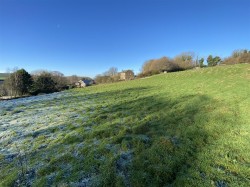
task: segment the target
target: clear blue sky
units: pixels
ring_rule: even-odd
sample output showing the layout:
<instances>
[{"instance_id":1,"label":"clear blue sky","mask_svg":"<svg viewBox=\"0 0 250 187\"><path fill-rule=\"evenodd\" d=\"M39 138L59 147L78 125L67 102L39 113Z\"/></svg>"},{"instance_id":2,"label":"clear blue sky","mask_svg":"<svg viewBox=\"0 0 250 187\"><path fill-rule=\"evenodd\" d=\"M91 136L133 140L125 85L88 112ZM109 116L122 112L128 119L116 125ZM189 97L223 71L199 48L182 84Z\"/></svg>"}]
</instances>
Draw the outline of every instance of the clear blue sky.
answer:
<instances>
[{"instance_id":1,"label":"clear blue sky","mask_svg":"<svg viewBox=\"0 0 250 187\"><path fill-rule=\"evenodd\" d=\"M173 57L181 52L190 51L196 52L197 55L205 57L210 54L217 55L224 57L230 55L234 49L250 48L250 0L0 0L0 72L5 72L7 68L20 67L30 72L38 69L57 70L67 75L75 74L93 77L113 66L119 69L133 69L137 74L145 60L167 56Z\"/></svg>"}]
</instances>

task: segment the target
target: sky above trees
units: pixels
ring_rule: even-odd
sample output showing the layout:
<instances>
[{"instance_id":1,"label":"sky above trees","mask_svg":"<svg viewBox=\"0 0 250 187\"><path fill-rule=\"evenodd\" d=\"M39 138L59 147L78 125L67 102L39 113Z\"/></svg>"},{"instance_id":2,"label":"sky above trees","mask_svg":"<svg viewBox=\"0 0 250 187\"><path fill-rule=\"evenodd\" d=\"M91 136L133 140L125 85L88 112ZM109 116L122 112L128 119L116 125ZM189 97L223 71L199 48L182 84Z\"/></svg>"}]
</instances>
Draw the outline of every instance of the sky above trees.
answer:
<instances>
[{"instance_id":1,"label":"sky above trees","mask_svg":"<svg viewBox=\"0 0 250 187\"><path fill-rule=\"evenodd\" d=\"M133 69L137 74L144 62L150 59L165 56L173 57L182 52L193 51L200 57L206 57L211 54L215 56L225 57L230 55L233 50L238 49L250 48L250 0L128 0L83 0L35 0L0 0L0 72L5 72L8 68L19 67L31 71L39 69L56 70L68 75L74 74L93 77L97 74L104 72L111 67L117 67L119 71L126 69Z\"/></svg>"}]
</instances>

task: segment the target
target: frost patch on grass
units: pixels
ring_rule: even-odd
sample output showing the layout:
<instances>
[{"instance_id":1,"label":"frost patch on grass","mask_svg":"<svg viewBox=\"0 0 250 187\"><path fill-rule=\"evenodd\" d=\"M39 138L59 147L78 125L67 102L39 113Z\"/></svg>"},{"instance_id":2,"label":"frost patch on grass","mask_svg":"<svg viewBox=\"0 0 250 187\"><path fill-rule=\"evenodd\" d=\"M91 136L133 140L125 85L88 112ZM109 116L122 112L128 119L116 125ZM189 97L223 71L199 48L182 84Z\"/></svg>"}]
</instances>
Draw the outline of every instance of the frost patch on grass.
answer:
<instances>
[{"instance_id":1,"label":"frost patch on grass","mask_svg":"<svg viewBox=\"0 0 250 187\"><path fill-rule=\"evenodd\" d=\"M125 185L126 186L130 186L129 177L130 179L129 170L129 166L131 165L132 159L132 152L130 151L126 152L123 152L120 156L116 162L116 170L118 174L119 175L123 178Z\"/></svg>"},{"instance_id":2,"label":"frost patch on grass","mask_svg":"<svg viewBox=\"0 0 250 187\"><path fill-rule=\"evenodd\" d=\"M58 173L53 172L55 173L52 173L46 177L47 179L47 185L50 186L53 184L53 180L54 181L57 174Z\"/></svg>"},{"instance_id":3,"label":"frost patch on grass","mask_svg":"<svg viewBox=\"0 0 250 187\"><path fill-rule=\"evenodd\" d=\"M30 163L29 168L35 168L36 171L49 166L51 160L56 159L55 161L66 158L65 164L61 165L62 169L61 170L67 169L66 175L71 175L71 173L72 166L66 168L67 163L72 159L82 159L84 158L80 151L85 145L82 143L76 143L83 140L81 128L85 128L85 123L88 122L90 113L86 110L93 104L93 101L84 99L85 95L80 94L77 98L76 93L68 92L61 92L59 93L55 93L32 97L22 98L12 100L0 101L0 162L6 164L15 164L17 159L18 152L17 147L24 151L32 161ZM51 173L50 175L44 176L48 186L54 183L58 173ZM17 176L14 184L32 184L32 180L24 181ZM33 175L29 170L26 176L31 179ZM60 145L64 141L70 144L57 147L55 145ZM89 184L88 180L81 181L82 184ZM64 155L70 151L72 157ZM32 160L34 156L38 156L37 160ZM97 140L92 143L98 145L99 143ZM75 144L74 148L71 147Z\"/></svg>"},{"instance_id":4,"label":"frost patch on grass","mask_svg":"<svg viewBox=\"0 0 250 187\"><path fill-rule=\"evenodd\" d=\"M78 181L80 182L72 182L68 183L70 184L70 187L87 187L94 186L95 177L90 175L89 175L85 177L80 180Z\"/></svg>"},{"instance_id":5,"label":"frost patch on grass","mask_svg":"<svg viewBox=\"0 0 250 187\"><path fill-rule=\"evenodd\" d=\"M80 113L75 107L75 103L79 104L79 102L74 99L70 98L73 94L69 92L60 92L58 93L48 94L44 95L17 99L13 100L3 101L0 102L0 114L1 118L0 127L0 153L11 154L11 147L13 146L13 142L16 142L18 146L22 144L24 146L28 147L28 148L32 147L36 149L44 149L50 141L55 140L64 134L64 136L70 132L71 130L68 125L69 122L76 128L78 128L84 123L88 120L87 113L82 108ZM82 106L88 107L88 105L81 102ZM32 146L38 142L39 146ZM82 96L77 97L79 100L83 98ZM53 133L57 131L60 131L60 133ZM28 142L31 145L27 145ZM68 100L64 98L68 98Z\"/></svg>"},{"instance_id":6,"label":"frost patch on grass","mask_svg":"<svg viewBox=\"0 0 250 187\"><path fill-rule=\"evenodd\" d=\"M23 98L16 99L5 101L0 101L0 108L8 109L9 110L16 107L21 105L25 105L30 104L34 102L49 101L55 99L59 99L66 96L66 94L69 95L69 93L65 92L58 92L54 93L48 94L43 95L27 97Z\"/></svg>"}]
</instances>

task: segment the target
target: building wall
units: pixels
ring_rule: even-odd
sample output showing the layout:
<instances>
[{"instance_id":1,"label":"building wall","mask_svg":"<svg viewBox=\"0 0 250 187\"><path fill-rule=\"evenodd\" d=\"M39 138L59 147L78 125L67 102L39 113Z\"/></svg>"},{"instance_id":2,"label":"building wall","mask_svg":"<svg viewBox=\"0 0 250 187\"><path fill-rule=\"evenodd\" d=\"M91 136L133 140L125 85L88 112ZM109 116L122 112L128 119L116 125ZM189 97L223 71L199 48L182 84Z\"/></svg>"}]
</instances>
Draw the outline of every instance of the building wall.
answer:
<instances>
[{"instance_id":1,"label":"building wall","mask_svg":"<svg viewBox=\"0 0 250 187\"><path fill-rule=\"evenodd\" d=\"M80 81L80 87L86 87L86 83L84 81Z\"/></svg>"},{"instance_id":2,"label":"building wall","mask_svg":"<svg viewBox=\"0 0 250 187\"><path fill-rule=\"evenodd\" d=\"M79 81L76 83L75 84L78 88L85 87L86 87L86 85L83 81Z\"/></svg>"},{"instance_id":3,"label":"building wall","mask_svg":"<svg viewBox=\"0 0 250 187\"><path fill-rule=\"evenodd\" d=\"M120 79L123 80L130 80L134 79L134 73L132 71L128 71L126 72L121 72L120 75Z\"/></svg>"},{"instance_id":4,"label":"building wall","mask_svg":"<svg viewBox=\"0 0 250 187\"><path fill-rule=\"evenodd\" d=\"M122 80L126 80L126 73L122 72L121 74L120 72L120 79Z\"/></svg>"}]
</instances>

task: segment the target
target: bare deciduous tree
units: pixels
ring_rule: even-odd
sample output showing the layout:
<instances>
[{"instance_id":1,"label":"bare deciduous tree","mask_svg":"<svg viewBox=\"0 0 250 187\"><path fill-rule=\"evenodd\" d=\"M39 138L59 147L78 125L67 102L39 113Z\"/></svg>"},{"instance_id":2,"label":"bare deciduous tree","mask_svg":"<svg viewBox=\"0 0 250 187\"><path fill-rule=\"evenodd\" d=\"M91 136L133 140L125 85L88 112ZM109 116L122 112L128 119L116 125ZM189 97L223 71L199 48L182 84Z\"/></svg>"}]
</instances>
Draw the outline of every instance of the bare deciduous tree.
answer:
<instances>
[{"instance_id":1,"label":"bare deciduous tree","mask_svg":"<svg viewBox=\"0 0 250 187\"><path fill-rule=\"evenodd\" d=\"M244 50L237 50L233 51L232 55L225 59L224 60L222 63L225 64L233 64L246 63L250 63L250 51L246 49L242 49Z\"/></svg>"},{"instance_id":2,"label":"bare deciduous tree","mask_svg":"<svg viewBox=\"0 0 250 187\"><path fill-rule=\"evenodd\" d=\"M143 65L141 73L145 75L150 75L160 73L164 71L174 71L178 70L178 67L171 58L167 57L161 57L163 58L156 59L152 59L148 61L146 61Z\"/></svg>"},{"instance_id":3,"label":"bare deciduous tree","mask_svg":"<svg viewBox=\"0 0 250 187\"><path fill-rule=\"evenodd\" d=\"M104 75L107 76L114 76L118 74L118 69L115 67L111 67L108 71L104 72Z\"/></svg>"},{"instance_id":4,"label":"bare deciduous tree","mask_svg":"<svg viewBox=\"0 0 250 187\"><path fill-rule=\"evenodd\" d=\"M73 85L74 84L82 78L76 75L73 75L71 76L66 77L68 81L69 84Z\"/></svg>"},{"instance_id":5,"label":"bare deciduous tree","mask_svg":"<svg viewBox=\"0 0 250 187\"><path fill-rule=\"evenodd\" d=\"M175 55L174 62L181 70L184 70L189 69L194 67L195 65L196 64L194 59L195 55L193 52L185 52L180 54L176 56Z\"/></svg>"}]
</instances>

